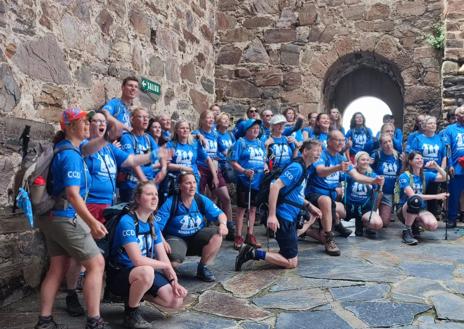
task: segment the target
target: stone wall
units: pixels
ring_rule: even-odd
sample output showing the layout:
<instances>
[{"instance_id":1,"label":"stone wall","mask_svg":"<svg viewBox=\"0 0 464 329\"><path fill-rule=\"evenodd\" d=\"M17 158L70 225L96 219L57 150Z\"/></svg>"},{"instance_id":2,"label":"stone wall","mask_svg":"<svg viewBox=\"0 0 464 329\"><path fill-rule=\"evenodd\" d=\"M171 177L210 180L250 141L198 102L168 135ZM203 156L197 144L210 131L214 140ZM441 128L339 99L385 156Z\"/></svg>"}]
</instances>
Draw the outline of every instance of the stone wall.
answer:
<instances>
[{"instance_id":1,"label":"stone wall","mask_svg":"<svg viewBox=\"0 0 464 329\"><path fill-rule=\"evenodd\" d=\"M443 100L443 106L444 112L453 111L458 106L464 104L464 7L462 1L456 0L448 0L445 10L445 22L446 36L444 56L444 61L442 66L443 86L442 92Z\"/></svg>"},{"instance_id":2,"label":"stone wall","mask_svg":"<svg viewBox=\"0 0 464 329\"><path fill-rule=\"evenodd\" d=\"M324 93L325 84L334 85L358 63L348 64L346 68L333 74L333 68L345 63L345 56L356 59L358 53L380 58L391 66L388 70L398 72L407 114L406 121L410 122L418 111L439 113L441 108L440 93L441 80L440 75L441 55L431 48L425 41L426 34L430 32L433 24L439 20L443 10L441 0L396 1L342 0L293 1L287 0L256 0L252 1L220 0L218 4L217 22L216 91L217 100L225 105L227 110L238 115L249 105L271 109L276 112L288 106L297 106L301 112L325 110L332 105Z\"/></svg>"},{"instance_id":3,"label":"stone wall","mask_svg":"<svg viewBox=\"0 0 464 329\"><path fill-rule=\"evenodd\" d=\"M120 95L121 79L129 75L143 76L161 84L161 94L160 98L147 94L141 94L140 102L154 113L166 112L175 117L181 116L189 118L197 117L194 110L201 111L214 100L214 4L209 0L155 1L103 0L99 1L67 0L21 1L0 1L0 72L3 82L0 86L0 111L14 116L55 123L62 108L74 104L90 109L103 104L108 99Z\"/></svg>"}]
</instances>

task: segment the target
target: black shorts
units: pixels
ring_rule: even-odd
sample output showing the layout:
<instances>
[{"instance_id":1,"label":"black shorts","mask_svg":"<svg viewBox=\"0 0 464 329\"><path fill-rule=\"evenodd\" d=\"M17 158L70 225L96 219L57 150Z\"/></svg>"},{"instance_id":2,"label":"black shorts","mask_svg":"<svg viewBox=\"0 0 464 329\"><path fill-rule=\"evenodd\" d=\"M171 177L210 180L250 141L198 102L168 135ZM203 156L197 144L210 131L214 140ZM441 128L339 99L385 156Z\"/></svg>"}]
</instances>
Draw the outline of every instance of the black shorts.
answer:
<instances>
[{"instance_id":1,"label":"black shorts","mask_svg":"<svg viewBox=\"0 0 464 329\"><path fill-rule=\"evenodd\" d=\"M280 227L277 231L275 237L280 249L279 253L286 259L292 259L298 255L298 243L296 221L291 222L286 220L279 220Z\"/></svg>"},{"instance_id":2,"label":"black shorts","mask_svg":"<svg viewBox=\"0 0 464 329\"><path fill-rule=\"evenodd\" d=\"M189 237L181 237L170 235L166 235L165 239L169 244L171 248L171 253L168 255L170 260L174 262L181 263L184 261L186 256L201 256L203 249L209 242L212 237L216 234L218 234L218 229L215 225L210 227L206 227L202 229L195 234Z\"/></svg>"},{"instance_id":3,"label":"black shorts","mask_svg":"<svg viewBox=\"0 0 464 329\"><path fill-rule=\"evenodd\" d=\"M128 297L129 295L130 284L129 283L129 278L130 272L136 267L115 269L116 268L107 267L107 283L109 287L111 293L117 296L124 297ZM146 293L154 297L156 296L159 289L169 283L168 279L161 273L155 271L155 275L154 280L152 286L148 289Z\"/></svg>"},{"instance_id":4,"label":"black shorts","mask_svg":"<svg viewBox=\"0 0 464 329\"><path fill-rule=\"evenodd\" d=\"M249 186L246 186L239 182L236 185L237 205L238 207L243 208L248 208L248 203L249 193L250 191ZM250 205L252 207L256 207L256 197L259 191L252 189L251 188L251 192Z\"/></svg>"},{"instance_id":5,"label":"black shorts","mask_svg":"<svg viewBox=\"0 0 464 329\"><path fill-rule=\"evenodd\" d=\"M347 204L346 206L346 210L347 214L345 220L349 221L351 218L360 219L361 219L363 214L370 212L372 208L372 204L362 205L351 205Z\"/></svg>"},{"instance_id":6,"label":"black shorts","mask_svg":"<svg viewBox=\"0 0 464 329\"><path fill-rule=\"evenodd\" d=\"M319 208L318 201L318 199L322 196L326 196L330 198L331 198L331 203L332 217L332 221L334 222L336 218L336 203L333 198L332 198L329 196L321 194L315 193L311 193L306 196L306 199L310 202L315 206Z\"/></svg>"}]
</instances>

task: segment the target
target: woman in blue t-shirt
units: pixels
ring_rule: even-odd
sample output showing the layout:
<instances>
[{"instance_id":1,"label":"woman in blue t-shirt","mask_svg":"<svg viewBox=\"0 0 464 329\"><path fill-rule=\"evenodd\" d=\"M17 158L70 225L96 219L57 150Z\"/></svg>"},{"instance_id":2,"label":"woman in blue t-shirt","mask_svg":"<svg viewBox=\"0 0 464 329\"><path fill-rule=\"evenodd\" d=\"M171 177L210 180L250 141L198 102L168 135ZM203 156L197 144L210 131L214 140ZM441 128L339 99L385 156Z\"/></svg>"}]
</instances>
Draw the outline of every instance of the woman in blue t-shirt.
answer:
<instances>
[{"instance_id":1,"label":"woman in blue t-shirt","mask_svg":"<svg viewBox=\"0 0 464 329\"><path fill-rule=\"evenodd\" d=\"M387 227L391 222L394 197L395 184L398 176L401 171L402 163L399 153L394 149L393 144L392 137L389 133L384 135L380 135L380 148L371 154L371 158L373 159L372 168L376 174L384 176L385 180L382 191L382 196L379 208L380 217L383 219L383 227Z\"/></svg>"},{"instance_id":2,"label":"woman in blue t-shirt","mask_svg":"<svg viewBox=\"0 0 464 329\"><path fill-rule=\"evenodd\" d=\"M227 158L227 155L230 149L236 140L232 132L228 130L230 126L230 115L222 111L216 118L216 127L218 148L218 152L219 166L221 170L223 176L228 184L235 183L235 174L231 165Z\"/></svg>"},{"instance_id":3,"label":"woman in blue t-shirt","mask_svg":"<svg viewBox=\"0 0 464 329\"><path fill-rule=\"evenodd\" d=\"M355 232L356 236L363 236L364 232L368 238L376 238L376 232L380 230L383 227L381 218L376 210L380 200L379 193L381 193L376 185L361 183L354 180L351 176L347 175L346 200L346 208L347 214L346 219L355 218ZM360 150L355 157L356 171L365 176L375 178L377 175L370 166L370 157L368 153Z\"/></svg>"},{"instance_id":4,"label":"woman in blue t-shirt","mask_svg":"<svg viewBox=\"0 0 464 329\"><path fill-rule=\"evenodd\" d=\"M167 308L178 309L182 306L183 300L187 294L187 290L178 283L177 275L172 267L164 247L162 234L154 218L153 213L156 209L158 204L158 195L156 187L152 182L147 181L138 184L134 192L134 200L129 213L122 216L115 229L110 255L110 264L107 270L107 282L110 292L116 295L127 299L125 305L124 326L131 328L149 328L149 323L142 318L139 310L140 302L143 298L148 301Z\"/></svg>"},{"instance_id":5,"label":"woman in blue t-shirt","mask_svg":"<svg viewBox=\"0 0 464 329\"><path fill-rule=\"evenodd\" d=\"M398 180L400 191L400 208L397 214L399 219L405 224L405 228L402 233L403 237L403 242L409 245L414 245L418 243L417 238L421 237L419 228L422 227L427 230L436 230L438 226L437 220L433 214L426 210L426 202L429 200L445 200L449 195L448 193L430 194L425 194L427 184L434 182L443 182L446 178L446 172L434 161L430 161L425 164L425 168L433 169L437 172L428 171L424 171L424 161L422 155L413 151L408 156L408 165L407 170L400 175Z\"/></svg>"},{"instance_id":6,"label":"woman in blue t-shirt","mask_svg":"<svg viewBox=\"0 0 464 329\"><path fill-rule=\"evenodd\" d=\"M354 157L356 153L360 151L371 152L373 145L373 134L371 129L366 126L366 121L364 116L361 112L357 112L353 114L350 124L350 128L346 134L347 144L350 145L349 154L350 159L354 164Z\"/></svg>"},{"instance_id":7,"label":"woman in blue t-shirt","mask_svg":"<svg viewBox=\"0 0 464 329\"><path fill-rule=\"evenodd\" d=\"M271 126L271 133L269 137L264 140L262 139L265 145L267 152L267 164L269 169L278 168L283 169L291 162L294 157L295 143L295 138L283 136L282 133L284 129L284 126L287 121L283 115L277 114L272 118L270 122Z\"/></svg>"},{"instance_id":8,"label":"woman in blue t-shirt","mask_svg":"<svg viewBox=\"0 0 464 329\"><path fill-rule=\"evenodd\" d=\"M258 138L261 121L259 120L250 119L241 122L238 129L244 137L240 137L234 145L232 150L230 159L233 167L237 174L237 204L236 227L236 235L234 241L234 248L239 249L245 242L258 248L261 247L253 233L253 228L256 215L256 197L260 187L261 182L264 176L264 171L267 170L266 159L266 151L263 142ZM243 220L244 214L248 207L248 225L245 241L242 236Z\"/></svg>"},{"instance_id":9,"label":"woman in blue t-shirt","mask_svg":"<svg viewBox=\"0 0 464 329\"><path fill-rule=\"evenodd\" d=\"M57 326L52 317L52 311L55 298L69 263L70 259L75 259L86 268L86 279L89 283L84 285L84 293L86 297L88 318L86 328L106 328L104 322L100 316L100 298L104 268L104 259L94 240L102 238L108 233L104 225L97 220L88 210L84 201L91 183L91 178L81 154L80 146L83 140L89 137L89 122L87 118L87 113L76 108L71 108L63 111L60 123L62 129L57 135L54 142L55 155L50 166L51 177L49 177L52 188L51 195L55 197L56 203L48 216L39 217L38 226L44 235L50 260L50 266L41 287L40 315L36 328L53 328ZM105 141L99 138L93 145L97 149L103 145ZM91 145L82 148L84 153Z\"/></svg>"},{"instance_id":10,"label":"woman in blue t-shirt","mask_svg":"<svg viewBox=\"0 0 464 329\"><path fill-rule=\"evenodd\" d=\"M317 115L316 122L313 130L307 130L308 132L308 136L309 138L317 140L321 142L323 150L326 149L327 145L328 137L330 126L330 119L328 114L326 113L320 113Z\"/></svg>"}]
</instances>

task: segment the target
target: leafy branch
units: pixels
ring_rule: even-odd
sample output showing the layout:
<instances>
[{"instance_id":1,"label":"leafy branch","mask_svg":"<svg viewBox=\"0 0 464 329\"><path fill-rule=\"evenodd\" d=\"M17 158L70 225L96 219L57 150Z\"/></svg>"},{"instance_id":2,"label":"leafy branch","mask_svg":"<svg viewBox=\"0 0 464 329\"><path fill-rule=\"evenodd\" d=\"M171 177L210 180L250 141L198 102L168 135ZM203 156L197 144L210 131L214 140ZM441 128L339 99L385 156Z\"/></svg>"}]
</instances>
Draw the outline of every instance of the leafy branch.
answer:
<instances>
[{"instance_id":1,"label":"leafy branch","mask_svg":"<svg viewBox=\"0 0 464 329\"><path fill-rule=\"evenodd\" d=\"M443 23L439 22L440 23L435 23L432 27L432 33L427 36L425 41L435 49L438 50L443 50L444 48L445 34L445 28Z\"/></svg>"}]
</instances>

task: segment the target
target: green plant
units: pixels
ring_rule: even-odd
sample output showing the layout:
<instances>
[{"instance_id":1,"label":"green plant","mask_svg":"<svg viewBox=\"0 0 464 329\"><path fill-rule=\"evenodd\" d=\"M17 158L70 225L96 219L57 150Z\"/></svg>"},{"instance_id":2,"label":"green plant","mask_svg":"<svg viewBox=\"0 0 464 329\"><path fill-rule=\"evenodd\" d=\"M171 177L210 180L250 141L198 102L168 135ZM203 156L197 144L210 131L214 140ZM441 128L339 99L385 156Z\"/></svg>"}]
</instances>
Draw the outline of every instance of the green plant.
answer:
<instances>
[{"instance_id":1,"label":"green plant","mask_svg":"<svg viewBox=\"0 0 464 329\"><path fill-rule=\"evenodd\" d=\"M432 27L432 33L430 34L426 37L426 42L431 45L431 46L437 50L444 50L445 32L444 24L440 22L439 23L435 23Z\"/></svg>"}]
</instances>

